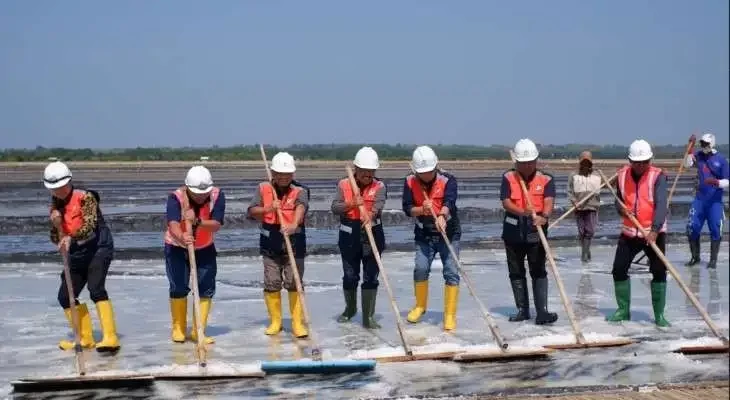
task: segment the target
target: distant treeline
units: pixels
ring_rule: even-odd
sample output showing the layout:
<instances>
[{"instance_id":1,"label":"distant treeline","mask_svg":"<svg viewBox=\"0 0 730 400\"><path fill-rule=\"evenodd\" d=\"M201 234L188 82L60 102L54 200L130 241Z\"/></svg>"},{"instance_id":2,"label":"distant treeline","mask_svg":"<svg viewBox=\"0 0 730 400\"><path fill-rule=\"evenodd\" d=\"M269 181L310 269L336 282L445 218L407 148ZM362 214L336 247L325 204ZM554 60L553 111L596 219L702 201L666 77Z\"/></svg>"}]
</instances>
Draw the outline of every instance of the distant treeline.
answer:
<instances>
[{"instance_id":1,"label":"distant treeline","mask_svg":"<svg viewBox=\"0 0 730 400\"><path fill-rule=\"evenodd\" d=\"M71 161L191 161L206 157L211 161L236 161L257 160L261 158L258 144L227 147L144 148L110 149L106 150L92 149L49 148L39 147L32 149L12 149L0 150L0 162L47 161L54 158ZM287 151L300 160L350 160L362 145L358 144L299 144L286 147L266 146L267 154L271 155L279 151ZM602 146L585 144L539 145L540 157L550 159L575 158L584 150L592 150L594 158L609 159L624 159L627 155L627 145L618 145ZM484 159L509 159L508 147L499 145L486 146L466 145L431 145L442 160ZM416 145L408 144L371 144L376 150L382 160L406 160L410 158ZM681 156L685 150L685 145L658 145L653 147L655 158L676 158ZM718 146L719 151L727 155L729 146L725 144Z\"/></svg>"}]
</instances>

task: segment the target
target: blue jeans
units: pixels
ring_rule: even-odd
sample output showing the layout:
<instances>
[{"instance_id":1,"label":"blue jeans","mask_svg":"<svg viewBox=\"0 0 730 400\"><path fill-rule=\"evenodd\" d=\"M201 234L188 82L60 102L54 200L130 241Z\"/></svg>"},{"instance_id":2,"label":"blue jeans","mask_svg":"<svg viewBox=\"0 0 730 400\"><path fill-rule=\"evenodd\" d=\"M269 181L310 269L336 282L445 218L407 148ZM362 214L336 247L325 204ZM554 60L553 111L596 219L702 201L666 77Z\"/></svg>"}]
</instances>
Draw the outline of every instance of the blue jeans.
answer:
<instances>
[{"instance_id":1,"label":"blue jeans","mask_svg":"<svg viewBox=\"0 0 730 400\"><path fill-rule=\"evenodd\" d=\"M454 286L458 286L460 281L456 260L452 257L446 244L439 236L434 238L430 238L425 241L416 241L416 247L414 277L414 281L418 282L423 281L428 281L432 263L438 253L443 265L443 275L446 285ZM451 244L458 258L460 249L459 245L459 241L452 241Z\"/></svg>"},{"instance_id":2,"label":"blue jeans","mask_svg":"<svg viewBox=\"0 0 730 400\"><path fill-rule=\"evenodd\" d=\"M186 298L190 290L189 286L190 270L188 259L187 249L185 248L165 244L165 249L166 273L169 283L169 298ZM201 249L195 251L199 294L201 298L211 298L214 296L216 287L217 261L216 257L217 253L214 244L205 248Z\"/></svg>"}]
</instances>

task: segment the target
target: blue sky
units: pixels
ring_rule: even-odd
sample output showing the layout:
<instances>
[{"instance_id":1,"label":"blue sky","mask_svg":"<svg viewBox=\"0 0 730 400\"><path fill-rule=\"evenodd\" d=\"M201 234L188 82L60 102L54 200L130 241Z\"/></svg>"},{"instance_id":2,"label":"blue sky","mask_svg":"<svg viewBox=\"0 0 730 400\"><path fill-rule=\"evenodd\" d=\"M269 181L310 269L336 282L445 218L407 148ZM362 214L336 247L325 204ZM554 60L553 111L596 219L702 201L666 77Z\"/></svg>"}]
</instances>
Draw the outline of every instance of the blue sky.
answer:
<instances>
[{"instance_id":1,"label":"blue sky","mask_svg":"<svg viewBox=\"0 0 730 400\"><path fill-rule=\"evenodd\" d=\"M3 0L0 9L0 147L64 146L93 148L151 146L318 143L407 143L512 144L524 136L542 143L628 144L638 136L658 144L683 144L694 129L715 131L719 143L728 143L728 0L581 0L535 1L460 0L336 1L224 0L206 1L53 1Z\"/></svg>"}]
</instances>

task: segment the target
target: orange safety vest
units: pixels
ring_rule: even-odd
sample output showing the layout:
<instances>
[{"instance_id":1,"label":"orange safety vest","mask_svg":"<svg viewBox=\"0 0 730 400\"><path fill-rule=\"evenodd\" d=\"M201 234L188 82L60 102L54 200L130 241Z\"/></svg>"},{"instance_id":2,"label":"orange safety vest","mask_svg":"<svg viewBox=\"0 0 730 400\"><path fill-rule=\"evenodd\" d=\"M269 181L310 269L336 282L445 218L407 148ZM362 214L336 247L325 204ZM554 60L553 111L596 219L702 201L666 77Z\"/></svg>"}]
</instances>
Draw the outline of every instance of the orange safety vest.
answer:
<instances>
[{"instance_id":1,"label":"orange safety vest","mask_svg":"<svg viewBox=\"0 0 730 400\"><path fill-rule=\"evenodd\" d=\"M526 186L529 194L533 209L537 213L544 211L544 190L552 178L538 170L531 181L524 180ZM510 171L505 176L509 183L510 187L510 199L517 205L523 208L523 209L527 207L527 202L523 195L523 192L521 187L519 173L516 171Z\"/></svg>"},{"instance_id":2,"label":"orange safety vest","mask_svg":"<svg viewBox=\"0 0 730 400\"><path fill-rule=\"evenodd\" d=\"M73 190L67 203L64 207L61 228L64 235L68 236L72 236L82 227L84 222L82 208L82 200L85 196L87 192L79 189L73 189Z\"/></svg>"},{"instance_id":3,"label":"orange safety vest","mask_svg":"<svg viewBox=\"0 0 730 400\"><path fill-rule=\"evenodd\" d=\"M361 196L363 200L364 206L367 212L372 213L378 192L385 186L382 182L374 179L371 184L361 190ZM344 201L347 202L352 202L354 198L354 193L348 178L340 180L339 187L342 192ZM355 207L348 210L343 217L349 220L360 221L360 207Z\"/></svg>"},{"instance_id":4,"label":"orange safety vest","mask_svg":"<svg viewBox=\"0 0 730 400\"><path fill-rule=\"evenodd\" d=\"M290 224L295 220L296 200L302 188L295 186L291 186L289 191L283 196L279 198L280 202L280 208L282 215L285 224ZM266 208L273 205L274 197L274 190L272 185L267 182L262 182L259 186L260 193L263 207ZM264 214L262 221L264 224L273 225L281 225L276 210L274 210Z\"/></svg>"},{"instance_id":5,"label":"orange safety vest","mask_svg":"<svg viewBox=\"0 0 730 400\"><path fill-rule=\"evenodd\" d=\"M623 202L629 210L633 212L640 225L647 231L651 230L654 214L654 188L657 180L662 173L661 169L651 165L648 170L641 177L638 184L632 176L631 167L628 165L621 168L618 173L617 180ZM623 217L621 231L623 235L630 237L643 237L642 233L632 222L628 217ZM666 232L667 226L665 220L659 232Z\"/></svg>"},{"instance_id":6,"label":"orange safety vest","mask_svg":"<svg viewBox=\"0 0 730 400\"><path fill-rule=\"evenodd\" d=\"M195 233L195 240L194 245L195 249L200 249L208 247L214 243L214 232L203 229L197 229ZM211 220L212 211L220 192L220 188L214 187L210 194L209 207L201 207L198 218L202 221ZM165 243L180 247L187 247L184 243L179 242L172 234L172 233L168 225L164 239ZM186 189L185 187L181 187L173 192L182 206L184 203L184 196L187 196ZM180 226L183 233L186 232L186 224L181 222Z\"/></svg>"},{"instance_id":7,"label":"orange safety vest","mask_svg":"<svg viewBox=\"0 0 730 400\"><path fill-rule=\"evenodd\" d=\"M431 186L430 190L427 194L432 203L432 209L438 213L443 206L446 186L448 179L445 175L437 174L435 180ZM414 206L418 207L422 205L425 200L423 190L424 190L418 177L414 175L408 175L406 182L412 194Z\"/></svg>"}]
</instances>

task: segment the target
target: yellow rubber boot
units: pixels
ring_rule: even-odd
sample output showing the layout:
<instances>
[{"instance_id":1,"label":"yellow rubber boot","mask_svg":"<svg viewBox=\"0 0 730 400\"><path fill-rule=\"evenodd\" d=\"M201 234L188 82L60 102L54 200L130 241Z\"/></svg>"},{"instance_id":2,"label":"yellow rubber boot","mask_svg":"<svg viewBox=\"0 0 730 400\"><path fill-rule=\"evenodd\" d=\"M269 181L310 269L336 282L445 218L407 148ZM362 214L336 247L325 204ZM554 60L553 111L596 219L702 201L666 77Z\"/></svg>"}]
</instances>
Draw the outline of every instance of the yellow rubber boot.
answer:
<instances>
[{"instance_id":1,"label":"yellow rubber boot","mask_svg":"<svg viewBox=\"0 0 730 400\"><path fill-rule=\"evenodd\" d=\"M459 291L459 286L445 285L444 288L444 316L443 318L444 330L449 331L455 329L456 325L456 313L458 301Z\"/></svg>"},{"instance_id":2,"label":"yellow rubber boot","mask_svg":"<svg viewBox=\"0 0 730 400\"><path fill-rule=\"evenodd\" d=\"M185 337L185 333L187 329L187 297L181 298L170 298L170 309L172 322L171 337L173 342L180 343L184 343L186 339Z\"/></svg>"},{"instance_id":3,"label":"yellow rubber boot","mask_svg":"<svg viewBox=\"0 0 730 400\"><path fill-rule=\"evenodd\" d=\"M428 296L428 281L415 281L414 284L414 288L416 300L416 304L414 308L410 311L407 317L407 320L412 323L417 323L425 312L426 311Z\"/></svg>"},{"instance_id":4,"label":"yellow rubber boot","mask_svg":"<svg viewBox=\"0 0 730 400\"><path fill-rule=\"evenodd\" d=\"M308 337L308 331L304 323L303 318L303 312L298 292L292 292L288 292L289 306L292 319L292 332L295 337L299 338Z\"/></svg>"},{"instance_id":5,"label":"yellow rubber boot","mask_svg":"<svg viewBox=\"0 0 730 400\"><path fill-rule=\"evenodd\" d=\"M270 319L270 323L265 332L266 335L274 335L280 332L282 328L281 298L281 291L276 292L264 292L264 299Z\"/></svg>"},{"instance_id":6,"label":"yellow rubber boot","mask_svg":"<svg viewBox=\"0 0 730 400\"><path fill-rule=\"evenodd\" d=\"M83 348L93 348L95 345L93 335L91 315L90 315L86 304L78 304L76 307L80 323L80 343ZM59 343L59 348L63 350L72 350L74 347L74 340L61 340ZM73 321L71 309L67 307L64 312L69 324L71 327L73 333Z\"/></svg>"},{"instance_id":7,"label":"yellow rubber boot","mask_svg":"<svg viewBox=\"0 0 730 400\"><path fill-rule=\"evenodd\" d=\"M112 304L110 300L96 302L96 306L100 321L103 335L102 341L96 344L96 348L97 352L115 352L120 349L120 345L116 331L116 328Z\"/></svg>"},{"instance_id":8,"label":"yellow rubber boot","mask_svg":"<svg viewBox=\"0 0 730 400\"><path fill-rule=\"evenodd\" d=\"M209 314L212 304L212 298L200 298L201 322L204 333L206 327ZM194 317L192 326L193 325L190 337L193 342L197 342L197 329L196 318ZM210 337L204 336L203 341L204 344L209 344L216 343L214 339ZM195 316L195 312L192 313Z\"/></svg>"}]
</instances>

